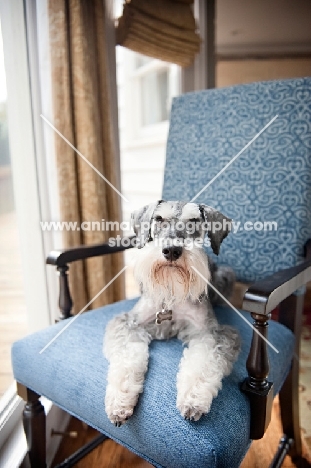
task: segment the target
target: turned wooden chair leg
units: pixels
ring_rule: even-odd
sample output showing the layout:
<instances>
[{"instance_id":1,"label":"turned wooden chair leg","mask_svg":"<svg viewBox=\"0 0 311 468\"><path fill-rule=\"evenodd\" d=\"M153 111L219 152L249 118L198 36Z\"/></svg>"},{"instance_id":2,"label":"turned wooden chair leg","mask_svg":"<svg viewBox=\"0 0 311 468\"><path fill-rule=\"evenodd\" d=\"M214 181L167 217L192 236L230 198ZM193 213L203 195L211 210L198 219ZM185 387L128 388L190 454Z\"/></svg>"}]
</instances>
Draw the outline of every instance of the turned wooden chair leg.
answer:
<instances>
[{"instance_id":1,"label":"turned wooden chair leg","mask_svg":"<svg viewBox=\"0 0 311 468\"><path fill-rule=\"evenodd\" d=\"M39 399L41 396L19 383L17 383L18 394L26 401L25 407L23 413L23 425L27 441L29 461L32 468L46 468L46 418L44 408Z\"/></svg>"},{"instance_id":2,"label":"turned wooden chair leg","mask_svg":"<svg viewBox=\"0 0 311 468\"><path fill-rule=\"evenodd\" d=\"M267 380L269 372L269 363L267 345L266 341L262 337L267 339L268 327L268 321L271 315L267 316L253 313L251 315L254 320L253 325L253 335L249 354L246 365L248 376L241 385L241 390L247 394L250 402L250 411L251 415L250 422L250 438L255 440L262 438L270 422L271 416L273 397L273 383Z\"/></svg>"},{"instance_id":3,"label":"turned wooden chair leg","mask_svg":"<svg viewBox=\"0 0 311 468\"><path fill-rule=\"evenodd\" d=\"M287 377L279 394L281 414L281 418L283 427L284 434L293 441L288 453L293 459L301 457L302 453L302 448L299 415L299 368L300 346L300 340L296 340L295 353L291 369ZM294 332L296 336L300 336L301 328L303 304L304 300L304 294L299 295L292 295L280 304L279 318L279 322L284 324Z\"/></svg>"}]
</instances>

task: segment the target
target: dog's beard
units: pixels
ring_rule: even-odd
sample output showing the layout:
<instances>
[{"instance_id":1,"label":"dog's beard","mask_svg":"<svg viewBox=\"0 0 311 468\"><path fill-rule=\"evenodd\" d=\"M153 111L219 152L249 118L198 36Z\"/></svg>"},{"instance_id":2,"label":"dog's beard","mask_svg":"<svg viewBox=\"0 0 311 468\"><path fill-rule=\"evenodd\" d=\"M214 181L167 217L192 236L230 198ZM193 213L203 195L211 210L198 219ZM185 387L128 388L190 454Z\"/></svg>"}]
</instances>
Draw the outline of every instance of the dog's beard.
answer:
<instances>
[{"instance_id":1,"label":"dog's beard","mask_svg":"<svg viewBox=\"0 0 311 468\"><path fill-rule=\"evenodd\" d=\"M184 250L181 258L170 263L164 259L161 253L150 245L142 254L136 263L134 270L135 277L142 286L143 291L160 307L164 304L168 308L172 308L174 304L183 302L189 299L196 301L203 293L207 293L207 283L203 278L210 280L210 273L208 267L207 257L202 249ZM192 267L192 265L200 272L203 277L200 277Z\"/></svg>"},{"instance_id":2,"label":"dog's beard","mask_svg":"<svg viewBox=\"0 0 311 468\"><path fill-rule=\"evenodd\" d=\"M170 264L162 261L160 262L156 262L151 270L150 281L153 286L152 296L157 295L163 298L162 300L167 307L170 307L170 304L176 302L177 297L179 302L183 302L189 294L191 281L193 281L193 276L192 271L187 270L183 264Z\"/></svg>"}]
</instances>

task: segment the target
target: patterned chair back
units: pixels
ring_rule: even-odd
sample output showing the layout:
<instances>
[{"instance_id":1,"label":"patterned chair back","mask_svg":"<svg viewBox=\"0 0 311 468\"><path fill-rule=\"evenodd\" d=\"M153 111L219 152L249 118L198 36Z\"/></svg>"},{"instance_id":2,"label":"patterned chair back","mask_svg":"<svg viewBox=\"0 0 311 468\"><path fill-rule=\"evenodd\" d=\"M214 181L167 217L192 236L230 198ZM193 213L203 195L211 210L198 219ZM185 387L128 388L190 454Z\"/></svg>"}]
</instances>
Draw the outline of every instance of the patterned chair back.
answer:
<instances>
[{"instance_id":1,"label":"patterned chair back","mask_svg":"<svg viewBox=\"0 0 311 468\"><path fill-rule=\"evenodd\" d=\"M171 114L163 192L163 200L192 200L212 206L240 224L236 233L232 232L223 242L217 258L208 247L208 253L217 263L231 265L240 281L254 281L281 269L295 265L302 259L304 244L311 236L311 78L254 83L221 89L206 90L182 95L174 99ZM227 164L228 166L216 179L212 181ZM278 223L269 226L268 222Z\"/></svg>"}]
</instances>

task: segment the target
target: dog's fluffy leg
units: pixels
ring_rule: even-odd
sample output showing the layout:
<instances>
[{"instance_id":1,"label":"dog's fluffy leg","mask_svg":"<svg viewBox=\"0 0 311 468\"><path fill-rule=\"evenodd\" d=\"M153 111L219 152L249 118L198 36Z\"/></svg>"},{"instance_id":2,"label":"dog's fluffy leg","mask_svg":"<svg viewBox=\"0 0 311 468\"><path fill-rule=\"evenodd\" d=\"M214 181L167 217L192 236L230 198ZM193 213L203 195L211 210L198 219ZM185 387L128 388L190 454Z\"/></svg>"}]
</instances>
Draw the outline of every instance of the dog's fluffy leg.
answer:
<instances>
[{"instance_id":1,"label":"dog's fluffy leg","mask_svg":"<svg viewBox=\"0 0 311 468\"><path fill-rule=\"evenodd\" d=\"M107 326L104 341L104 354L110 363L108 372L106 393L105 400L105 407L107 415L111 422L118 426L124 423L132 414L140 393L143 391L144 376L148 366L148 346L151 338L147 331L136 323L134 315L125 313L112 319Z\"/></svg>"},{"instance_id":2,"label":"dog's fluffy leg","mask_svg":"<svg viewBox=\"0 0 311 468\"><path fill-rule=\"evenodd\" d=\"M224 326L215 328L213 333L209 330L198 334L188 340L188 346L184 351L180 364L179 371L177 377L177 406L183 418L197 421L203 414L208 413L213 399L221 388L223 377L231 372L233 363L238 355L239 347L239 337L237 332L229 327Z\"/></svg>"}]
</instances>

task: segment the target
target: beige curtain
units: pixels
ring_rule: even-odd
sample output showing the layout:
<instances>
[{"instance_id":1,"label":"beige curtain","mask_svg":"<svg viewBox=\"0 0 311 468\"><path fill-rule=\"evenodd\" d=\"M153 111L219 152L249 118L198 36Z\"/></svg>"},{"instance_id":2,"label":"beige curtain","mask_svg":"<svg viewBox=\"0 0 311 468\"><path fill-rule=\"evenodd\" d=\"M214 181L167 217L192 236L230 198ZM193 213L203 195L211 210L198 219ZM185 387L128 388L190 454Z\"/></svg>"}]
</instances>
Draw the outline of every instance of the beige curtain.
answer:
<instances>
[{"instance_id":1,"label":"beige curtain","mask_svg":"<svg viewBox=\"0 0 311 468\"><path fill-rule=\"evenodd\" d=\"M118 143L112 117L112 109L115 104L112 98L114 92L111 76L115 76L115 70L109 70L109 65L106 39L108 20L104 0L49 0L49 10L54 118L54 125L114 186L120 189L120 177ZM62 220L80 222L87 221L121 221L121 201L119 195L59 136L55 135L56 152ZM79 312L123 267L123 254L115 254L75 263L70 266L70 285L74 303L74 313ZM64 232L64 241L66 248L81 244L95 244L105 242L111 236L117 236L117 232L80 230ZM124 278L122 274L91 304L93 308L124 298Z\"/></svg>"}]
</instances>

